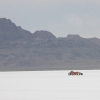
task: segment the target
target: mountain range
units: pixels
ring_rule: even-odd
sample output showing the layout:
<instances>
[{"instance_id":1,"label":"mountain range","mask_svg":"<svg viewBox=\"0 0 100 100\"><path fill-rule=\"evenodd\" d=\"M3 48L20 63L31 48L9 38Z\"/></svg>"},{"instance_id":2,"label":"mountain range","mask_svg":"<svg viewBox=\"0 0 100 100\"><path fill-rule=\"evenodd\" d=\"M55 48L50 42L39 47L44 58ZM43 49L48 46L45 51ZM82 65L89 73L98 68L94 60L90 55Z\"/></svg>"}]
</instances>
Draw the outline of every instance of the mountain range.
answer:
<instances>
[{"instance_id":1,"label":"mountain range","mask_svg":"<svg viewBox=\"0 0 100 100\"><path fill-rule=\"evenodd\" d=\"M90 69L88 70L95 69L99 69L100 67L100 39L96 38L85 38L81 37L78 35L67 35L67 37L58 37L58 38L55 36L50 32L42 30L37 31L33 33L21 28L20 26L16 26L10 19L2 18L0 18L0 71L26 71L45 70L80 70L84 69L85 70Z\"/></svg>"}]
</instances>

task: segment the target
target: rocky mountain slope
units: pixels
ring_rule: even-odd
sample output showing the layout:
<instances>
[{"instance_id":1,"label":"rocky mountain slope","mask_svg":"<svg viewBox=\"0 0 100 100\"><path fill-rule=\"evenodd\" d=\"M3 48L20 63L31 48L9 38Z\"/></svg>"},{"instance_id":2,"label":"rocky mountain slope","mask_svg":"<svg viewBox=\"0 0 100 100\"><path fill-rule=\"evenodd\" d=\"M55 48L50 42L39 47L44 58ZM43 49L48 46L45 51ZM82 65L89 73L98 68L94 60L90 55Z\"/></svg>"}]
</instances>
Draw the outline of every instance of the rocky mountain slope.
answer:
<instances>
[{"instance_id":1,"label":"rocky mountain slope","mask_svg":"<svg viewBox=\"0 0 100 100\"><path fill-rule=\"evenodd\" d=\"M4 18L0 18L0 71L7 71L34 70L56 70L61 69L59 70L72 69L99 69L100 67L100 39L94 38L89 39L83 38L78 35L68 35L67 37L63 38L62 37L56 38L51 32L40 30L42 31L37 31L34 33L32 33L28 31L23 29L19 26L16 26L11 20Z\"/></svg>"}]
</instances>

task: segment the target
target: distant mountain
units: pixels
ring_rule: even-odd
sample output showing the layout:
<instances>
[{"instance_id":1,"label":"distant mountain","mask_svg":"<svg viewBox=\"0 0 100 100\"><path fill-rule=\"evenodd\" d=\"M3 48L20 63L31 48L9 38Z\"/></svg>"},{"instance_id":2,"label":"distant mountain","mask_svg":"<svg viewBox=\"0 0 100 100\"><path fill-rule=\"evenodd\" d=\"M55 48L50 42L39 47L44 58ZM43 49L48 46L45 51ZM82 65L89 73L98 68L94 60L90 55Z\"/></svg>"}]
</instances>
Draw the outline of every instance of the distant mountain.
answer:
<instances>
[{"instance_id":1,"label":"distant mountain","mask_svg":"<svg viewBox=\"0 0 100 100\"><path fill-rule=\"evenodd\" d=\"M68 36L63 38L61 37L58 38L54 36L51 32L41 30L33 33L30 32L21 28L20 26L16 26L11 20L4 18L0 18L0 71L8 71L35 70L65 70L70 69L68 70L77 69L100 69L100 39L96 38L91 38L89 39L83 38L78 35L68 35Z\"/></svg>"},{"instance_id":2,"label":"distant mountain","mask_svg":"<svg viewBox=\"0 0 100 100\"><path fill-rule=\"evenodd\" d=\"M33 39L38 40L53 40L57 38L50 32L41 30L42 31L36 31L33 35Z\"/></svg>"},{"instance_id":3,"label":"distant mountain","mask_svg":"<svg viewBox=\"0 0 100 100\"><path fill-rule=\"evenodd\" d=\"M27 40L31 39L32 33L30 33L30 32L23 29L19 26L17 26L13 23L12 22L11 20L4 18L0 18L0 41L13 41L21 39L23 40Z\"/></svg>"},{"instance_id":4,"label":"distant mountain","mask_svg":"<svg viewBox=\"0 0 100 100\"><path fill-rule=\"evenodd\" d=\"M67 39L80 39L82 38L78 35L67 35Z\"/></svg>"},{"instance_id":5,"label":"distant mountain","mask_svg":"<svg viewBox=\"0 0 100 100\"><path fill-rule=\"evenodd\" d=\"M96 38L90 38L89 40L94 43L100 46L100 39Z\"/></svg>"}]
</instances>

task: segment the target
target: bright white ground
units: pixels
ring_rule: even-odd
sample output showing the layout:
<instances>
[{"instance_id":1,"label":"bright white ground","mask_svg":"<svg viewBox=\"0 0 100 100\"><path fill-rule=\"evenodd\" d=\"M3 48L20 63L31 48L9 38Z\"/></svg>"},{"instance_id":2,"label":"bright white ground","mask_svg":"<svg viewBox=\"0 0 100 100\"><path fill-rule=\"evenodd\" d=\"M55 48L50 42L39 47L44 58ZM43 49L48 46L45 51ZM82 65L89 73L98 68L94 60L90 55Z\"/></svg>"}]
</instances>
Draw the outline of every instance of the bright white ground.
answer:
<instances>
[{"instance_id":1,"label":"bright white ground","mask_svg":"<svg viewBox=\"0 0 100 100\"><path fill-rule=\"evenodd\" d=\"M94 70L95 71L89 70L86 71L84 70L79 71L83 73L83 76L68 76L68 72L71 72L69 71L40 71L18 72L0 72L0 100L100 100L100 71Z\"/></svg>"}]
</instances>

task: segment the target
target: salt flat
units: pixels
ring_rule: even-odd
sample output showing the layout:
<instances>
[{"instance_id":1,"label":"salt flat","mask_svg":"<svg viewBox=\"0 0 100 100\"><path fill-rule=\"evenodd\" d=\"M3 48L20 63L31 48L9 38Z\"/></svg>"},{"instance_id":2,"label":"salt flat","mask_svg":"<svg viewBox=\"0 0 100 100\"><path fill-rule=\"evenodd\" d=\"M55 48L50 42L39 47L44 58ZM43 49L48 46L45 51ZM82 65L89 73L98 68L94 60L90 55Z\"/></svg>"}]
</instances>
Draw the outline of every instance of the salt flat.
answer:
<instances>
[{"instance_id":1,"label":"salt flat","mask_svg":"<svg viewBox=\"0 0 100 100\"><path fill-rule=\"evenodd\" d=\"M68 72L70 72L70 70L66 70L64 71L30 71L12 72L0 72L0 100L95 100L100 100L100 70L77 70L83 73L83 76L68 76Z\"/></svg>"}]
</instances>

